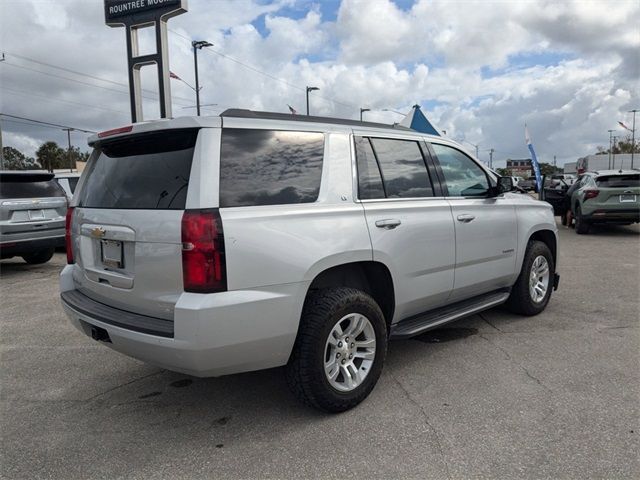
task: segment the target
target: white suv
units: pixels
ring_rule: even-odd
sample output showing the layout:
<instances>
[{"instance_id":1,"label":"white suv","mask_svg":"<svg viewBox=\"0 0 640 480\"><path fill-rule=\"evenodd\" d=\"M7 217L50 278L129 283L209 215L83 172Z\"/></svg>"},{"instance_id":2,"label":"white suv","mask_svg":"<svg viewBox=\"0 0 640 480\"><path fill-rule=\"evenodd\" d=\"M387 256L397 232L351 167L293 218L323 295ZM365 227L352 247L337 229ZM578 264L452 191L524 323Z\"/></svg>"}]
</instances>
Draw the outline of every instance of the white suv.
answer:
<instances>
[{"instance_id":1,"label":"white suv","mask_svg":"<svg viewBox=\"0 0 640 480\"><path fill-rule=\"evenodd\" d=\"M202 377L215 376L286 365L287 378L295 394L306 403L329 412L348 410L367 397L380 376L389 339L411 337L443 324L506 302L513 311L530 316L543 311L557 282L557 229L550 205L510 191L512 179L497 177L448 139L384 125L334 119L229 109L218 117L181 118L144 123L104 132L90 139L94 149L67 216L68 264L61 273L61 300L74 326L118 351L168 369Z\"/></svg>"}]
</instances>

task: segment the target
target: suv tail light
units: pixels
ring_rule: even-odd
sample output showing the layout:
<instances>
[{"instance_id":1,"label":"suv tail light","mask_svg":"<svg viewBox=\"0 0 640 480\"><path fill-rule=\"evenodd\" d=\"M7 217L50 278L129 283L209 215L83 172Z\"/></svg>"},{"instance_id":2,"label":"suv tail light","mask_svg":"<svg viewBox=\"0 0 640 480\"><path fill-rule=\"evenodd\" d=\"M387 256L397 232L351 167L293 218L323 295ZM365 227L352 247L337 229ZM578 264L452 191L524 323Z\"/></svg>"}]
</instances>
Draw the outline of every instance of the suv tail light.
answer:
<instances>
[{"instance_id":1,"label":"suv tail light","mask_svg":"<svg viewBox=\"0 0 640 480\"><path fill-rule=\"evenodd\" d=\"M182 219L182 259L184 288L185 292L204 293L227 291L225 251L222 221L218 209L210 209L208 210L185 210Z\"/></svg>"},{"instance_id":2,"label":"suv tail light","mask_svg":"<svg viewBox=\"0 0 640 480\"><path fill-rule=\"evenodd\" d=\"M71 231L72 227L72 222L74 210L74 207L68 207L66 214L65 221L65 244L67 259L67 264L74 264L74 257L72 245L72 235Z\"/></svg>"},{"instance_id":3,"label":"suv tail light","mask_svg":"<svg viewBox=\"0 0 640 480\"><path fill-rule=\"evenodd\" d=\"M584 200L585 200L597 197L599 194L599 190L595 189L588 189L584 191Z\"/></svg>"}]
</instances>

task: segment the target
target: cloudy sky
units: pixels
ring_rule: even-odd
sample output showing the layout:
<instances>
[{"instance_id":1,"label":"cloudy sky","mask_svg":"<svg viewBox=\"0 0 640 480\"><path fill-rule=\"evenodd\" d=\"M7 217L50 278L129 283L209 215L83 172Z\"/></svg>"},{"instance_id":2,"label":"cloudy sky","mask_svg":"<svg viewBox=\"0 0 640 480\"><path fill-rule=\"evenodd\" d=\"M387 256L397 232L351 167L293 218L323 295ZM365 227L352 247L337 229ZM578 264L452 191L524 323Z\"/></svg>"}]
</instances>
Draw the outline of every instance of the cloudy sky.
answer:
<instances>
[{"instance_id":1,"label":"cloudy sky","mask_svg":"<svg viewBox=\"0 0 640 480\"><path fill-rule=\"evenodd\" d=\"M632 108L639 108L640 2L636 0L598 1L543 1L333 0L189 0L189 12L169 21L170 70L193 85L193 61L190 39L205 39L215 44L199 56L203 104L218 104L202 110L212 116L231 106L285 112L288 104L304 112L306 84L321 88L311 94L311 113L357 119L360 107L372 108L365 119L391 123L403 117L384 108L405 112L417 102L433 123L453 139L479 145L480 159L488 160L488 149L495 149L494 164L500 166L506 158L527 158L523 129L527 122L540 160L551 162L556 154L559 164L596 151L596 146L608 144L608 131L622 121L630 126ZM6 59L0 63L0 112L91 130L102 130L130 122L124 29L105 27L102 0L0 0L0 49ZM2 117L3 142L32 155L41 142L52 139L66 145L66 132ZM173 116L194 114L194 92L182 83L172 79ZM158 117L151 72L142 75L146 85L145 118ZM86 134L73 132L73 143L86 149Z\"/></svg>"}]
</instances>

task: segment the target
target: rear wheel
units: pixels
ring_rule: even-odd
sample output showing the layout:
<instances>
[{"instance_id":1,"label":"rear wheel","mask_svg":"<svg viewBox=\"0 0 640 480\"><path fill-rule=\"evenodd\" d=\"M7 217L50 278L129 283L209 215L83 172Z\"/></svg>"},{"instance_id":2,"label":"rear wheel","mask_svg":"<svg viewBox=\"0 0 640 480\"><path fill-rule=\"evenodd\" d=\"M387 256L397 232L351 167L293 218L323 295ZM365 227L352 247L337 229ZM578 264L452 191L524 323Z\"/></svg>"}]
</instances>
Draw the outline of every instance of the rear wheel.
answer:
<instances>
[{"instance_id":1,"label":"rear wheel","mask_svg":"<svg viewBox=\"0 0 640 480\"><path fill-rule=\"evenodd\" d=\"M590 227L590 223L582 217L581 209L578 205L576 208L575 221L575 229L577 234L588 234Z\"/></svg>"},{"instance_id":2,"label":"rear wheel","mask_svg":"<svg viewBox=\"0 0 640 480\"><path fill-rule=\"evenodd\" d=\"M331 288L311 292L305 302L298 335L286 372L288 384L295 395L304 403L327 412L341 412L354 407L366 398L374 387L381 373L386 354L387 340L387 327L382 313L376 302L364 292L350 288Z\"/></svg>"},{"instance_id":3,"label":"rear wheel","mask_svg":"<svg viewBox=\"0 0 640 480\"><path fill-rule=\"evenodd\" d=\"M55 248L49 248L51 249L42 250L32 253L21 256L28 264L40 264L48 262L53 256L55 252Z\"/></svg>"},{"instance_id":4,"label":"rear wheel","mask_svg":"<svg viewBox=\"0 0 640 480\"><path fill-rule=\"evenodd\" d=\"M507 307L515 313L531 316L539 314L547 307L552 291L555 268L552 254L548 246L540 241L529 241L520 274L512 289L510 296L507 302Z\"/></svg>"}]
</instances>

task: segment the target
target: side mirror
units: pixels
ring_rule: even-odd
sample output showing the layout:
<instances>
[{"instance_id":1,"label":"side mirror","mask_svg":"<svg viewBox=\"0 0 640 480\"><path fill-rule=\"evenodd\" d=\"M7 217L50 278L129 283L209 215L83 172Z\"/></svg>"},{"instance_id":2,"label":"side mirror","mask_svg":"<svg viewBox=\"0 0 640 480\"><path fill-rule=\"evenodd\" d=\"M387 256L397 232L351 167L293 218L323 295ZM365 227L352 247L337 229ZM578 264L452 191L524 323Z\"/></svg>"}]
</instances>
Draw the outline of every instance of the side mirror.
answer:
<instances>
[{"instance_id":1,"label":"side mirror","mask_svg":"<svg viewBox=\"0 0 640 480\"><path fill-rule=\"evenodd\" d=\"M506 176L504 177L499 177L498 180L498 194L509 192L514 190L514 185L513 180L510 176Z\"/></svg>"}]
</instances>

